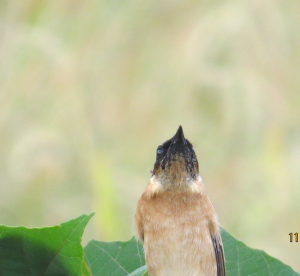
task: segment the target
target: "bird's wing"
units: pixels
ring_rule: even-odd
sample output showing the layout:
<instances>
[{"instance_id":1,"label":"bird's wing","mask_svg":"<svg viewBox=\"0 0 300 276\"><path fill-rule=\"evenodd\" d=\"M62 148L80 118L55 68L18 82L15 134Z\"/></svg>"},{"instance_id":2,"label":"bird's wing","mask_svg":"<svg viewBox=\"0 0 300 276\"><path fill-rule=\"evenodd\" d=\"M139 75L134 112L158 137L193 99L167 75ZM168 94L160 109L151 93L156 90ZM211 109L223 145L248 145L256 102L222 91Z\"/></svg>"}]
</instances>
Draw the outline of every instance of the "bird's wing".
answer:
<instances>
[{"instance_id":1,"label":"bird's wing","mask_svg":"<svg viewBox=\"0 0 300 276\"><path fill-rule=\"evenodd\" d=\"M214 233L212 236L212 243L213 243L216 260L217 266L217 276L226 276L225 263L224 253L223 248L222 242L219 233Z\"/></svg>"}]
</instances>

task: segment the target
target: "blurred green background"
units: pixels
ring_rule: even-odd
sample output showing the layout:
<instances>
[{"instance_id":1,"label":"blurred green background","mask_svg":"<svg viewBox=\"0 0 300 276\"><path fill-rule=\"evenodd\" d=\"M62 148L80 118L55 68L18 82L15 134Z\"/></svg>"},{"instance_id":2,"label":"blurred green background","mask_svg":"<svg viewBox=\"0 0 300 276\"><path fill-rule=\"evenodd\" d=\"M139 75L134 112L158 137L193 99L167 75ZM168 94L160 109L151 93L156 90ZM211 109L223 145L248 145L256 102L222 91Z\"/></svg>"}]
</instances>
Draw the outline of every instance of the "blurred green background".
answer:
<instances>
[{"instance_id":1,"label":"blurred green background","mask_svg":"<svg viewBox=\"0 0 300 276\"><path fill-rule=\"evenodd\" d=\"M289 243L289 233L300 232L300 19L300 4L299 0L219 1L137 1L95 1L63 0L57 1L25 0L21 1L1 0L0 5L0 207L0 224L40 227L58 224L85 213L97 212L86 230L83 243L90 239L105 240L127 240L134 234L133 217L137 201L149 181L157 146L176 132L178 124L182 124L186 137L194 144L198 157L201 175L206 185L207 192L218 213L221 225L237 238L252 247L262 249L300 271L300 243Z\"/></svg>"}]
</instances>

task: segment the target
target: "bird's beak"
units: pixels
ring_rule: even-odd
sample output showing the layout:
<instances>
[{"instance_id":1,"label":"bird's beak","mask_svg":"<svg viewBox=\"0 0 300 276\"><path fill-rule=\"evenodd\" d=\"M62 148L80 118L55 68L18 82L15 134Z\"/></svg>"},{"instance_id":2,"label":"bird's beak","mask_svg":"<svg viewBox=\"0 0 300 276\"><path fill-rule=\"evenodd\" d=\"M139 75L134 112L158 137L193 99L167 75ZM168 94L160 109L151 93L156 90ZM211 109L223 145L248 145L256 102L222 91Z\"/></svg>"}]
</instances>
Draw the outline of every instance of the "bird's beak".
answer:
<instances>
[{"instance_id":1,"label":"bird's beak","mask_svg":"<svg viewBox=\"0 0 300 276\"><path fill-rule=\"evenodd\" d=\"M182 126L180 125L175 135L173 136L172 141L172 145L186 144L186 142L183 131Z\"/></svg>"}]
</instances>

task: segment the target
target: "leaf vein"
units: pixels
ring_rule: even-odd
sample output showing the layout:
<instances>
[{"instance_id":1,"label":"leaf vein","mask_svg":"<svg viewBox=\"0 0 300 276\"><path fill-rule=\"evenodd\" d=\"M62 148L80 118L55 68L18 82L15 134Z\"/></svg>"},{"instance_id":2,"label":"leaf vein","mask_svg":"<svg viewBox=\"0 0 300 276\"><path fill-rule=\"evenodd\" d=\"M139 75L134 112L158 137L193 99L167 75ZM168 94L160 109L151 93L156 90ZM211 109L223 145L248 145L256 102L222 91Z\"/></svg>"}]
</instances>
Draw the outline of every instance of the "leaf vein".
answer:
<instances>
[{"instance_id":1,"label":"leaf vein","mask_svg":"<svg viewBox=\"0 0 300 276\"><path fill-rule=\"evenodd\" d=\"M117 260L104 249L103 248L96 245L96 247L98 247L100 249L112 259L119 267L127 273L129 274L129 272L122 267Z\"/></svg>"}]
</instances>

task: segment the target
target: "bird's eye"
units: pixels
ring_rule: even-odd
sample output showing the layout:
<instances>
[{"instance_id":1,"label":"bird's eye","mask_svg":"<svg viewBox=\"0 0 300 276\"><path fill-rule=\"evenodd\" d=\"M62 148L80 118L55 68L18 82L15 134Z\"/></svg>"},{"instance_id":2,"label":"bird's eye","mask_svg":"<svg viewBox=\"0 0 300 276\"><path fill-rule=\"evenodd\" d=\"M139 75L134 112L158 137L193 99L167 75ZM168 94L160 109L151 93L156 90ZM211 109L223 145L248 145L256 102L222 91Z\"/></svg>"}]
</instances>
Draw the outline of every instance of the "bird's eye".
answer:
<instances>
[{"instance_id":1,"label":"bird's eye","mask_svg":"<svg viewBox=\"0 0 300 276\"><path fill-rule=\"evenodd\" d=\"M164 150L162 148L158 148L157 150L157 154L158 156L162 154Z\"/></svg>"}]
</instances>

